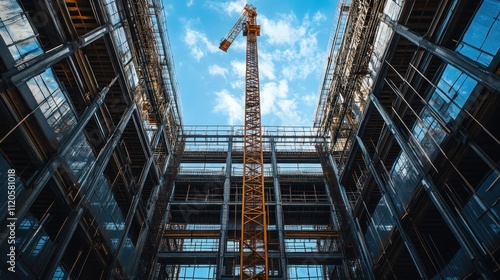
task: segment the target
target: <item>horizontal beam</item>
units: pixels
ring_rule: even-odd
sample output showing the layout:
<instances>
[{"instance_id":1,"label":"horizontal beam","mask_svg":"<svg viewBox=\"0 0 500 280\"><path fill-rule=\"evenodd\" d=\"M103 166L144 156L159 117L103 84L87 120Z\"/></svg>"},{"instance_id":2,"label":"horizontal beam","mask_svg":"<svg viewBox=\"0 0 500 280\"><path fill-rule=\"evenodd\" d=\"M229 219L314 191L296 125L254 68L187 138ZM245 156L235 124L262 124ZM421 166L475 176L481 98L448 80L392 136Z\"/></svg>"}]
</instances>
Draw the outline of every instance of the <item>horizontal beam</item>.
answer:
<instances>
[{"instance_id":1,"label":"horizontal beam","mask_svg":"<svg viewBox=\"0 0 500 280\"><path fill-rule=\"evenodd\" d=\"M170 205L184 205L188 207L190 206L188 205L207 205L205 206L215 205L215 206L224 204L222 200L219 201L172 201L171 200ZM286 206L305 206L309 207L316 206L323 206L327 207L330 206L330 203L326 201L324 202L300 201L302 202L282 202L281 205ZM227 204L232 205L241 205L241 201L237 202L230 202ZM276 202L271 202L267 201L265 205L276 205ZM200 210L196 208L192 210Z\"/></svg>"},{"instance_id":2,"label":"horizontal beam","mask_svg":"<svg viewBox=\"0 0 500 280\"><path fill-rule=\"evenodd\" d=\"M77 50L83 48L111 31L112 29L111 24L106 24L92 30L75 41L64 44L50 50L32 59L36 61L26 68L20 69L16 68L3 74L2 77L1 83L2 88L8 88L4 81L10 81L14 86L18 86L35 76L40 74L53 65L61 60L70 56Z\"/></svg>"},{"instance_id":3,"label":"horizontal beam","mask_svg":"<svg viewBox=\"0 0 500 280\"><path fill-rule=\"evenodd\" d=\"M210 231L192 230L168 230L164 232L164 238L174 239L181 238L204 237L208 238L215 237L219 237L221 231L217 230ZM335 231L321 231L305 230L303 231L284 231L285 238L309 238L313 239L322 238L330 238L339 236L339 232ZM268 232L276 232L276 230L268 230Z\"/></svg>"},{"instance_id":4,"label":"horizontal beam","mask_svg":"<svg viewBox=\"0 0 500 280\"><path fill-rule=\"evenodd\" d=\"M214 264L219 252L201 252L159 252L157 256L158 262L165 265L196 264ZM326 265L341 264L343 258L342 253L338 252L287 252L288 265L310 264L321 265ZM269 258L278 259L280 256L279 252L269 252L268 254ZM227 256L239 259L239 253L235 252L227 252Z\"/></svg>"},{"instance_id":5,"label":"horizontal beam","mask_svg":"<svg viewBox=\"0 0 500 280\"><path fill-rule=\"evenodd\" d=\"M324 238L339 237L339 232L335 231L285 231L285 238L309 238L313 239L318 238Z\"/></svg>"},{"instance_id":6,"label":"horizontal beam","mask_svg":"<svg viewBox=\"0 0 500 280\"><path fill-rule=\"evenodd\" d=\"M426 50L443 60L445 62L468 74L482 84L490 89L499 93L500 91L500 77L481 64L467 57L462 54L433 43L411 30L407 27L392 20L386 16L381 19L386 23L398 34L402 36L417 46Z\"/></svg>"}]
</instances>

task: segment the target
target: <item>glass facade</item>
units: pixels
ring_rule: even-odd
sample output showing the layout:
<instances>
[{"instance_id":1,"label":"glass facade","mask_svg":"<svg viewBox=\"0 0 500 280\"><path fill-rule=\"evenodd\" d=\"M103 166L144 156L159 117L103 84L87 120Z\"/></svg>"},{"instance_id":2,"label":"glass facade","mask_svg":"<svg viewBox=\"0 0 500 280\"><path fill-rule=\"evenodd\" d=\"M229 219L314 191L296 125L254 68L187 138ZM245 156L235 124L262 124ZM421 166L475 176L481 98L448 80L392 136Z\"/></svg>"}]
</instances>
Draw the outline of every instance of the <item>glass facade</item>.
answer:
<instances>
[{"instance_id":1,"label":"glass facade","mask_svg":"<svg viewBox=\"0 0 500 280\"><path fill-rule=\"evenodd\" d=\"M43 53L40 43L37 39L37 35L33 28L30 18L26 15L17 1L2 1L2 8L0 12L0 34L11 56L15 63L20 63L40 54Z\"/></svg>"},{"instance_id":2,"label":"glass facade","mask_svg":"<svg viewBox=\"0 0 500 280\"><path fill-rule=\"evenodd\" d=\"M428 101L429 106L424 108L421 112L418 120L411 131L410 143L419 156L420 160L428 165L433 161L440 152L440 146L448 135L448 129L445 125L455 121L464 109L466 103L479 83L472 77L450 65L445 65L437 81ZM484 1L477 11L458 46L456 51L486 66L490 63L500 46L492 42L500 36L500 28L498 16L500 12L500 5L495 1ZM493 246L487 246L488 242L499 240L498 229L498 219L494 219L489 209L492 205L487 205L475 194L463 208L462 212L467 222L482 244L486 245L490 250L497 247L497 243ZM415 190L419 187L421 176L403 151L391 167L390 174L396 196L392 198L406 209L412 200ZM384 195L371 215L372 220L368 221L368 228L365 238L373 257L378 258L389 240L390 234L394 224L390 221ZM498 177L498 171L492 172L490 181ZM402 215L404 211L401 207L398 215ZM490 186L493 194L495 185ZM480 192L481 187L476 191ZM457 257L456 261L460 261Z\"/></svg>"},{"instance_id":3,"label":"glass facade","mask_svg":"<svg viewBox=\"0 0 500 280\"><path fill-rule=\"evenodd\" d=\"M56 3L25 0L0 0L0 65L3 70L0 105L0 136L0 177L7 178L9 170L15 170L16 209L15 244L7 243L9 232L2 229L0 240L0 250L4 256L15 246L16 260L16 279L134 279L144 262L139 260L148 258L144 249L162 221L151 219L155 212L161 213L153 196L158 194L160 179L167 168L168 151L176 150L181 121L178 106L177 86L167 37L156 33L165 31L157 28L149 34L134 24L125 24L124 19L132 18L138 22L153 22L163 26L162 18L164 11L159 1L136 2L107 0L101 2L77 1ZM162 64L154 73L144 67L149 63L137 47L146 45L153 48L148 51L149 59L161 56ZM141 92L158 92L165 97L161 109L142 106L151 103L150 97ZM0 195L1 225L7 225L8 196ZM13 279L6 265L0 269L0 279ZM170 125L158 134L158 124L170 119ZM0 183L0 190L6 194L9 189L8 181ZM200 240L192 239L195 249ZM155 143L141 139L157 139ZM142 83L137 95L140 78ZM102 95L102 100L95 98Z\"/></svg>"},{"instance_id":4,"label":"glass facade","mask_svg":"<svg viewBox=\"0 0 500 280\"><path fill-rule=\"evenodd\" d=\"M334 63L339 69L339 75L325 76L325 83L331 83L321 91L327 95L320 98L315 125L322 135L329 138L329 148L341 188L346 194L344 201L351 206L357 231L364 232L359 251L366 265L373 268L374 277L382 279L403 278L410 274L416 277L440 279L472 277L495 278L498 267L491 253L498 250L500 237L498 233L499 217L495 211L499 174L497 166L499 138L495 125L498 89L470 69L479 68L492 80L497 79L500 29L499 21L500 7L499 1L486 0L474 2L433 3L421 1L384 1L375 7L361 1L353 1L349 7L345 30L337 31L347 42L339 47ZM365 37L357 42L357 23L364 15L364 8L383 10L380 20L365 19ZM358 63L350 64L345 61L358 59ZM423 13L434 18L424 20ZM353 44L357 44L358 52L353 51ZM368 55L369 61L362 59Z\"/></svg>"}]
</instances>

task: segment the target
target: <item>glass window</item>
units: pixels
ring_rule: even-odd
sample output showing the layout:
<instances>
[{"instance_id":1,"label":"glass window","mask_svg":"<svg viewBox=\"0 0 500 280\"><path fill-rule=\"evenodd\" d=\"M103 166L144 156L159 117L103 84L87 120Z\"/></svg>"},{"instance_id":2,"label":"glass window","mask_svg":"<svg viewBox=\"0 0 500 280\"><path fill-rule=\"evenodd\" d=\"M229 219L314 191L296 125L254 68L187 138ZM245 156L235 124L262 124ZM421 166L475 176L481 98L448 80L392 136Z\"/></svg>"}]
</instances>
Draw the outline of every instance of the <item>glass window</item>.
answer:
<instances>
[{"instance_id":1,"label":"glass window","mask_svg":"<svg viewBox=\"0 0 500 280\"><path fill-rule=\"evenodd\" d=\"M43 234L39 239L32 251L31 254L31 255L35 257L38 256L38 255L46 243L49 238L49 236L45 233L43 233Z\"/></svg>"},{"instance_id":2,"label":"glass window","mask_svg":"<svg viewBox=\"0 0 500 280\"><path fill-rule=\"evenodd\" d=\"M125 221L122 212L117 203L107 179L101 174L98 179L98 186L92 196L89 209L94 217L95 221L98 225L101 232L107 244L112 251L116 250L119 241L124 232Z\"/></svg>"},{"instance_id":3,"label":"glass window","mask_svg":"<svg viewBox=\"0 0 500 280\"><path fill-rule=\"evenodd\" d=\"M193 280L196 279L215 279L215 274L216 266L214 265L180 265L178 269L177 275L173 276L172 274L173 278L167 277L167 279L174 279L178 280L189 279Z\"/></svg>"},{"instance_id":4,"label":"glass window","mask_svg":"<svg viewBox=\"0 0 500 280\"><path fill-rule=\"evenodd\" d=\"M463 38L457 48L457 52L461 53L469 58L482 64L488 67L500 47L498 43L498 38L500 38L500 6L497 0L484 0L480 8L479 8Z\"/></svg>"},{"instance_id":5,"label":"glass window","mask_svg":"<svg viewBox=\"0 0 500 280\"><path fill-rule=\"evenodd\" d=\"M432 278L433 280L450 279L464 279L469 273L473 268L473 264L467 254L464 249L460 248L457 252L451 261L443 268L442 268L441 272Z\"/></svg>"},{"instance_id":6,"label":"glass window","mask_svg":"<svg viewBox=\"0 0 500 280\"><path fill-rule=\"evenodd\" d=\"M123 268L124 268L131 274L133 271L133 266L132 262L134 258L134 256L135 246L129 234L125 239L124 242L121 253L119 257L119 261Z\"/></svg>"},{"instance_id":7,"label":"glass window","mask_svg":"<svg viewBox=\"0 0 500 280\"><path fill-rule=\"evenodd\" d=\"M105 0L104 2L105 6L110 22L114 25L120 22L120 17L119 15L117 6L115 1L113 0Z\"/></svg>"},{"instance_id":8,"label":"glass window","mask_svg":"<svg viewBox=\"0 0 500 280\"><path fill-rule=\"evenodd\" d=\"M0 35L6 44L13 59L17 62L28 59L42 53L44 53L37 39L34 31L26 14L19 5L17 1L3 1L0 11Z\"/></svg>"},{"instance_id":9,"label":"glass window","mask_svg":"<svg viewBox=\"0 0 500 280\"><path fill-rule=\"evenodd\" d=\"M136 68L134 62L133 62L130 48L125 31L124 27L120 27L113 32L113 37L121 58L122 63L124 66L125 73L129 82L129 84L133 89L138 83L138 78Z\"/></svg>"},{"instance_id":10,"label":"glass window","mask_svg":"<svg viewBox=\"0 0 500 280\"><path fill-rule=\"evenodd\" d=\"M40 109L46 119L48 126L52 128L52 131L55 135L56 139L60 141L65 134L74 126L76 125L76 118L66 96L62 90L51 68L49 68L43 73L31 79L26 83L38 104L41 104Z\"/></svg>"},{"instance_id":11,"label":"glass window","mask_svg":"<svg viewBox=\"0 0 500 280\"><path fill-rule=\"evenodd\" d=\"M71 279L68 274L66 270L62 266L58 265L60 266L57 266L56 270L53 275L52 280L58 280Z\"/></svg>"},{"instance_id":12,"label":"glass window","mask_svg":"<svg viewBox=\"0 0 500 280\"><path fill-rule=\"evenodd\" d=\"M367 232L365 235L365 239L368 247L371 253L374 258L378 258L380 253L382 252L382 248L386 245L390 238L391 233L394 227L394 224L392 220L392 216L386 203L386 198L384 194L380 200L373 213L371 221L369 223Z\"/></svg>"},{"instance_id":13,"label":"glass window","mask_svg":"<svg viewBox=\"0 0 500 280\"><path fill-rule=\"evenodd\" d=\"M500 226L498 212L500 203L498 199L500 192L500 172L495 170L483 183L479 188L476 195L473 196L467 203L462 210L462 212L466 220L480 241L490 251L496 250L500 244Z\"/></svg>"},{"instance_id":14,"label":"glass window","mask_svg":"<svg viewBox=\"0 0 500 280\"><path fill-rule=\"evenodd\" d=\"M309 280L316 279L325 279L324 277L323 266L321 265L289 265L288 267L288 271L289 279L311 279Z\"/></svg>"},{"instance_id":15,"label":"glass window","mask_svg":"<svg viewBox=\"0 0 500 280\"><path fill-rule=\"evenodd\" d=\"M402 203L405 208L406 208L413 195L414 191L417 186L418 180L417 182L416 171L411 164L409 159L406 154L407 153L402 152L396 160L391 169L390 174L395 187L395 193L399 196L393 200Z\"/></svg>"},{"instance_id":16,"label":"glass window","mask_svg":"<svg viewBox=\"0 0 500 280\"><path fill-rule=\"evenodd\" d=\"M130 50L125 31L123 27L120 27L113 31L113 37L117 47L120 53L120 55L123 64L127 64L130 60L132 58Z\"/></svg>"},{"instance_id":17,"label":"glass window","mask_svg":"<svg viewBox=\"0 0 500 280\"><path fill-rule=\"evenodd\" d=\"M445 121L449 121L455 119L471 94L477 83L476 81L461 71L451 65L447 65L445 68L441 77L437 83L437 88L428 103L438 112L439 112Z\"/></svg>"},{"instance_id":18,"label":"glass window","mask_svg":"<svg viewBox=\"0 0 500 280\"><path fill-rule=\"evenodd\" d=\"M287 252L319 252L318 247L317 240L313 239L285 239L285 247Z\"/></svg>"},{"instance_id":19,"label":"glass window","mask_svg":"<svg viewBox=\"0 0 500 280\"><path fill-rule=\"evenodd\" d=\"M74 177L74 181L80 182L80 180L83 176L90 168L92 162L96 159L91 148L86 139L85 135L82 132L75 141L73 145L72 144L73 148L69 154L65 159L63 164L68 167L71 173Z\"/></svg>"}]
</instances>

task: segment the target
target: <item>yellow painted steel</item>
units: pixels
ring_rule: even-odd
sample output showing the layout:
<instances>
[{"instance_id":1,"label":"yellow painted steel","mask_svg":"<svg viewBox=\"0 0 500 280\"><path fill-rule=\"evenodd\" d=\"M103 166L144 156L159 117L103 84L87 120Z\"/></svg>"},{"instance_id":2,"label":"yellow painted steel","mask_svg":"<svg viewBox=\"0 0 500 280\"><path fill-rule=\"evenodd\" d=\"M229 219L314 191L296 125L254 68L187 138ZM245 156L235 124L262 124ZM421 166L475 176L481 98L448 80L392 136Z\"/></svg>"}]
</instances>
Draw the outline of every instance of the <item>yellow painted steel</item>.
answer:
<instances>
[{"instance_id":1,"label":"yellow painted steel","mask_svg":"<svg viewBox=\"0 0 500 280\"><path fill-rule=\"evenodd\" d=\"M265 200L261 121L260 102L260 92L258 62L257 38L260 34L260 26L256 22L257 11L255 7L246 5L241 16L226 37L221 42L220 49L226 51L242 29L243 35L247 37L246 64L245 99L244 150L242 205L240 247L240 279L268 279L268 257L267 224Z\"/></svg>"}]
</instances>

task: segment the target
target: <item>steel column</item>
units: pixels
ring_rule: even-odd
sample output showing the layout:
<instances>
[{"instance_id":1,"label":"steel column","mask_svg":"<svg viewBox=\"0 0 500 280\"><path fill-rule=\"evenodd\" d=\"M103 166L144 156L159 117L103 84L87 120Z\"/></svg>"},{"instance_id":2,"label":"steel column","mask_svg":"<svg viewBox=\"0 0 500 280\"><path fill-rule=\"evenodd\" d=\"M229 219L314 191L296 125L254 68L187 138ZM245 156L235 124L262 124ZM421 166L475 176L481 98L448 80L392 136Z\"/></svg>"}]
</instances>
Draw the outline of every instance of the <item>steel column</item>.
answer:
<instances>
[{"instance_id":1,"label":"steel column","mask_svg":"<svg viewBox=\"0 0 500 280\"><path fill-rule=\"evenodd\" d=\"M231 184L232 156L232 147L233 137L229 136L228 144L228 148L226 160L224 188L223 193L223 199L221 217L221 226L219 242L219 251L217 260L217 264L216 279L221 279L225 271L224 266L224 260L227 249L228 232L229 216L229 207Z\"/></svg>"},{"instance_id":2,"label":"steel column","mask_svg":"<svg viewBox=\"0 0 500 280\"><path fill-rule=\"evenodd\" d=\"M427 40L411 30L407 27L392 20L386 16L382 17L382 21L386 23L397 33L419 47L424 49L436 56L440 58L445 62L468 74L479 82L495 92L500 93L500 77L489 70L481 64L457 52L435 44Z\"/></svg>"},{"instance_id":3,"label":"steel column","mask_svg":"<svg viewBox=\"0 0 500 280\"><path fill-rule=\"evenodd\" d=\"M150 156L146 162L141 173L140 178L138 182L138 189L134 196L133 196L131 205L126 216L124 231L120 239L114 254L112 263L108 267L108 278L111 278L112 275L125 241L128 234L137 210L138 205L141 197L143 188L151 167L153 163L154 157Z\"/></svg>"},{"instance_id":4,"label":"steel column","mask_svg":"<svg viewBox=\"0 0 500 280\"><path fill-rule=\"evenodd\" d=\"M278 175L278 171L276 151L275 141L273 137L270 138L271 154L272 171L273 181L273 189L276 207L276 224L278 235L278 239L280 252L281 276L283 280L287 280L287 262L285 246L284 230L284 226L283 221L284 221L282 205L280 184Z\"/></svg>"},{"instance_id":5,"label":"steel column","mask_svg":"<svg viewBox=\"0 0 500 280\"><path fill-rule=\"evenodd\" d=\"M54 242L55 245L51 248L51 257L46 260L48 263L40 279L52 279L54 273L62 258L73 235L84 212L84 208L74 208L64 223L62 228Z\"/></svg>"},{"instance_id":6,"label":"steel column","mask_svg":"<svg viewBox=\"0 0 500 280\"><path fill-rule=\"evenodd\" d=\"M335 225L340 226L340 222L339 220L338 213L336 213L337 209L335 207L335 203L333 199L333 197L330 190L330 186L325 180L325 192L328 198L330 208L331 216L331 221L333 225ZM341 277L345 278L349 278L348 265L348 263L345 258L343 258L342 263L342 270L344 273Z\"/></svg>"},{"instance_id":7,"label":"steel column","mask_svg":"<svg viewBox=\"0 0 500 280\"><path fill-rule=\"evenodd\" d=\"M99 153L92 167L83 179L82 178L81 189L85 191L81 195L84 197L81 205L86 206L97 185L99 175L103 172L108 162L111 157L113 152L121 137L121 136L133 113L136 109L136 105L134 102L125 112L120 121L105 145Z\"/></svg>"},{"instance_id":8,"label":"steel column","mask_svg":"<svg viewBox=\"0 0 500 280\"><path fill-rule=\"evenodd\" d=\"M426 271L425 267L419 257L415 247L413 243L409 237L400 221L398 213L397 208L383 181L380 177L364 144L360 138L356 135L356 139L362 152L364 161L376 183L381 191L382 195L382 199L385 199L386 203L389 208L390 213L394 223L395 223L398 230L419 274L421 279L429 279L428 273Z\"/></svg>"},{"instance_id":9,"label":"steel column","mask_svg":"<svg viewBox=\"0 0 500 280\"><path fill-rule=\"evenodd\" d=\"M381 103L380 104L379 99L372 94L369 95L371 101L381 116L401 148L405 153L416 170L418 174L422 177L421 181L432 202L435 206L441 215L462 248L466 251L476 268L485 279L494 279L492 272L487 270L482 261L485 255L485 253L480 244L475 243L470 240L477 240L473 234L465 229L465 225L455 218L451 209L443 198L434 184L431 177L425 173L423 164L417 157L403 136L393 122Z\"/></svg>"},{"instance_id":10,"label":"steel column","mask_svg":"<svg viewBox=\"0 0 500 280\"><path fill-rule=\"evenodd\" d=\"M372 268L373 261L370 255L366 245L364 237L362 236L362 232L361 228L353 216L353 211L347 196L344 186L340 184L339 176L339 172L336 164L331 154L328 154L328 161L331 166L333 170L334 178L336 186L339 190L343 204L345 205L347 217L349 222L352 236L355 241L356 248L359 254L360 254L365 266L365 271L370 280L374 280L376 279L373 273Z\"/></svg>"}]
</instances>

